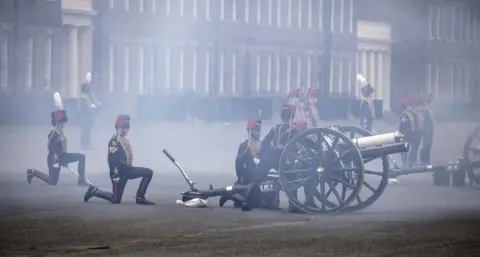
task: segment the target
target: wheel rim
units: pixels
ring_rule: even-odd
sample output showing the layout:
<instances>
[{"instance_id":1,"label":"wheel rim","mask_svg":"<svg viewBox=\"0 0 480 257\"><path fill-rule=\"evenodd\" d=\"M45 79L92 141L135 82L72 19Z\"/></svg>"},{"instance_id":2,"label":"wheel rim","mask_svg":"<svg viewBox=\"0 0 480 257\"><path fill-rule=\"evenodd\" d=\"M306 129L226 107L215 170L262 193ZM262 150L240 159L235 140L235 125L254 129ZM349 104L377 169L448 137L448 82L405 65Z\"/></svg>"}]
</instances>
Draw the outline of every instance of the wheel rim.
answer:
<instances>
[{"instance_id":1,"label":"wheel rim","mask_svg":"<svg viewBox=\"0 0 480 257\"><path fill-rule=\"evenodd\" d=\"M361 210L370 206L380 197L388 185L390 165L388 156L384 156L374 159L364 160L364 173L363 188L354 201L342 210L344 212L353 212ZM352 140L354 139L373 135L374 134L362 128L351 126L340 126L338 129Z\"/></svg>"},{"instance_id":2,"label":"wheel rim","mask_svg":"<svg viewBox=\"0 0 480 257\"><path fill-rule=\"evenodd\" d=\"M354 143L344 134L336 130L325 128L313 128L302 132L294 137L288 142L283 151L280 158L279 168L280 182L284 191L292 205L303 212L315 214L324 214L337 212L342 210L355 200L361 189L363 184L364 174L364 168L361 153ZM339 184L349 188L344 198L341 196L337 189ZM304 200L297 194L301 191L304 196ZM326 195L329 191L333 192L327 198ZM338 149L339 143L342 147L342 151Z\"/></svg>"},{"instance_id":3,"label":"wheel rim","mask_svg":"<svg viewBox=\"0 0 480 257\"><path fill-rule=\"evenodd\" d=\"M478 127L470 134L466 141L463 152L463 157L465 162L470 164L474 163L478 163L480 160L480 127ZM468 177L470 181L478 186L480 185L480 165L476 165L468 169L467 170Z\"/></svg>"}]
</instances>

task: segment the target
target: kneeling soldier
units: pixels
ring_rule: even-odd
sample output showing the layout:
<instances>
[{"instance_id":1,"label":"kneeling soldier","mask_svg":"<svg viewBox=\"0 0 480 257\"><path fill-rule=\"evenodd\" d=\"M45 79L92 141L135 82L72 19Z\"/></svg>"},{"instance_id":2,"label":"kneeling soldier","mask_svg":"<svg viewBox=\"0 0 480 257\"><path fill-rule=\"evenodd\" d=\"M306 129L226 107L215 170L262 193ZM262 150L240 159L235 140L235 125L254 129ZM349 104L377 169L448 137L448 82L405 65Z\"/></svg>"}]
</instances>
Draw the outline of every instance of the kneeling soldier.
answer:
<instances>
[{"instance_id":1,"label":"kneeling soldier","mask_svg":"<svg viewBox=\"0 0 480 257\"><path fill-rule=\"evenodd\" d=\"M153 175L153 171L151 169L142 167L136 167L132 165L133 161L133 151L130 143L127 137L130 127L130 116L126 115L118 115L115 125L116 132L110 140L108 144L108 162L110 170L110 176L113 188L112 193L101 190L91 185L84 196L84 201L86 202L92 197L97 197L111 202L112 203L117 204L121 203L122 198L125 187L128 180L139 178L142 178L136 196L136 204L153 205L154 203L145 198L146 191Z\"/></svg>"}]
</instances>

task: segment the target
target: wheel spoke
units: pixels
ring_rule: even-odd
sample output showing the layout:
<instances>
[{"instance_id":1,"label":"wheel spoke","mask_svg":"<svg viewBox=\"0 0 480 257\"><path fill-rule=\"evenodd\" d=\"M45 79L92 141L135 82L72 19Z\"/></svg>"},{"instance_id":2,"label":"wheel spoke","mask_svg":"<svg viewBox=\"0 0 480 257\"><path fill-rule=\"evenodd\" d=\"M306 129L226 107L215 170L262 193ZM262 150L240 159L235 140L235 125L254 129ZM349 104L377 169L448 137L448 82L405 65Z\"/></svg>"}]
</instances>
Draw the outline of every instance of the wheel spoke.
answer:
<instances>
[{"instance_id":1,"label":"wheel spoke","mask_svg":"<svg viewBox=\"0 0 480 257\"><path fill-rule=\"evenodd\" d=\"M331 163L336 163L341 160L345 157L349 155L352 151L350 148L349 150L344 152L342 155L338 156L331 161L332 162L328 161Z\"/></svg>"},{"instance_id":2,"label":"wheel spoke","mask_svg":"<svg viewBox=\"0 0 480 257\"><path fill-rule=\"evenodd\" d=\"M319 191L315 190L315 195L314 195L317 200L321 202L322 207L322 210L326 210L326 207L328 207L332 208L336 206L338 206L324 197L325 193L325 187L324 183L322 183L320 184L321 190L321 192L317 192Z\"/></svg>"},{"instance_id":3,"label":"wheel spoke","mask_svg":"<svg viewBox=\"0 0 480 257\"><path fill-rule=\"evenodd\" d=\"M365 186L374 193L376 192L376 189L369 184L368 182L364 181L363 184Z\"/></svg>"},{"instance_id":4,"label":"wheel spoke","mask_svg":"<svg viewBox=\"0 0 480 257\"><path fill-rule=\"evenodd\" d=\"M364 173L367 174L372 175L383 176L383 172L368 170L364 170Z\"/></svg>"},{"instance_id":5,"label":"wheel spoke","mask_svg":"<svg viewBox=\"0 0 480 257\"><path fill-rule=\"evenodd\" d=\"M336 168L338 169L333 169L331 170L332 174L334 172L350 172L357 171L357 172L361 170L357 168Z\"/></svg>"},{"instance_id":6,"label":"wheel spoke","mask_svg":"<svg viewBox=\"0 0 480 257\"><path fill-rule=\"evenodd\" d=\"M344 200L341 197L335 186L333 186L331 182L327 182L328 185L333 192L335 196L340 204L344 204Z\"/></svg>"},{"instance_id":7,"label":"wheel spoke","mask_svg":"<svg viewBox=\"0 0 480 257\"><path fill-rule=\"evenodd\" d=\"M379 158L380 157L374 157L376 158L371 158L365 159L363 160L364 164L366 164L370 162Z\"/></svg>"},{"instance_id":8,"label":"wheel spoke","mask_svg":"<svg viewBox=\"0 0 480 257\"><path fill-rule=\"evenodd\" d=\"M284 173L286 175L298 175L306 173L308 173L312 172L312 169L293 169L291 170L285 170Z\"/></svg>"},{"instance_id":9,"label":"wheel spoke","mask_svg":"<svg viewBox=\"0 0 480 257\"><path fill-rule=\"evenodd\" d=\"M350 183L343 178L340 177L332 174L331 177L332 175L332 180L336 181L342 184L348 188L350 189L354 189L355 187L355 185Z\"/></svg>"},{"instance_id":10,"label":"wheel spoke","mask_svg":"<svg viewBox=\"0 0 480 257\"><path fill-rule=\"evenodd\" d=\"M299 190L297 189L305 185L306 181L311 177L306 177L308 178L303 178L292 181L289 181L288 184L293 184L295 183L296 184L292 187L294 188L287 188L288 192L289 191Z\"/></svg>"}]
</instances>

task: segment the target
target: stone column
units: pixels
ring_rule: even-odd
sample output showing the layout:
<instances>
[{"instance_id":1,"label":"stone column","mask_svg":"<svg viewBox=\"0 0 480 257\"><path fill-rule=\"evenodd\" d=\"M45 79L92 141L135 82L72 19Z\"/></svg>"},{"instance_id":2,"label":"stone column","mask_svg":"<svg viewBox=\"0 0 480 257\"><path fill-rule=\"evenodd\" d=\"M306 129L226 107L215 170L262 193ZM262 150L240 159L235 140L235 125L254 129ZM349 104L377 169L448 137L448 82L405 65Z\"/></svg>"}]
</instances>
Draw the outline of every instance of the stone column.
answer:
<instances>
[{"instance_id":1,"label":"stone column","mask_svg":"<svg viewBox=\"0 0 480 257\"><path fill-rule=\"evenodd\" d=\"M368 74L366 75L367 77L368 82L375 87L377 87L378 83L376 81L375 75L377 71L376 70L375 55L375 51L371 50L369 51L368 52L368 62L367 60L368 66ZM373 95L374 100L375 99L378 99L376 91Z\"/></svg>"},{"instance_id":2,"label":"stone column","mask_svg":"<svg viewBox=\"0 0 480 257\"><path fill-rule=\"evenodd\" d=\"M383 65L384 71L384 78L383 80L385 85L384 87L383 98L384 102L383 104L384 108L384 112L391 111L391 98L390 94L391 86L391 65L390 52L386 52L384 53L383 54L383 59L384 67ZM395 101L399 101L401 99L395 99Z\"/></svg>"},{"instance_id":3,"label":"stone column","mask_svg":"<svg viewBox=\"0 0 480 257\"><path fill-rule=\"evenodd\" d=\"M92 80L96 74L92 69L92 48L93 44L92 37L92 28L88 26L83 26L78 29L78 65L79 79L80 83L84 82L86 78L86 73L89 72L92 74Z\"/></svg>"},{"instance_id":4,"label":"stone column","mask_svg":"<svg viewBox=\"0 0 480 257\"><path fill-rule=\"evenodd\" d=\"M383 97L383 92L386 85L385 84L383 78L384 74L383 67L383 54L381 51L377 51L376 53L375 51L376 65L376 75L375 84L376 82L375 88L376 94L376 98L380 100L384 100Z\"/></svg>"},{"instance_id":5,"label":"stone column","mask_svg":"<svg viewBox=\"0 0 480 257\"><path fill-rule=\"evenodd\" d=\"M67 81L67 98L78 98L80 94L79 90L80 90L79 80L78 73L78 30L75 26L66 25L67 37L67 56L66 54L68 80Z\"/></svg>"},{"instance_id":6,"label":"stone column","mask_svg":"<svg viewBox=\"0 0 480 257\"><path fill-rule=\"evenodd\" d=\"M360 66L359 73L366 78L368 69L367 64L368 57L367 59L367 51L362 49L361 51L360 49ZM361 96L360 89L360 85L357 80L356 85L356 93L357 97L359 97Z\"/></svg>"}]
</instances>

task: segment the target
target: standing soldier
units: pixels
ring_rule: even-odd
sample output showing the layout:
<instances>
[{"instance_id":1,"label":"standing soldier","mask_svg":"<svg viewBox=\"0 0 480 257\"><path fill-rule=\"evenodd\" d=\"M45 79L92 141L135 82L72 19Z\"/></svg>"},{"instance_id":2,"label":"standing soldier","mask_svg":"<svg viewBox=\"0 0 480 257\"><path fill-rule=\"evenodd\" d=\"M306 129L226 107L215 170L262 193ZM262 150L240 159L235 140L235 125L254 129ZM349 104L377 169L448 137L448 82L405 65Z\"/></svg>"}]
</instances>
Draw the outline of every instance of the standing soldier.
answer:
<instances>
[{"instance_id":1,"label":"standing soldier","mask_svg":"<svg viewBox=\"0 0 480 257\"><path fill-rule=\"evenodd\" d=\"M361 127L371 132L373 128L373 124L375 116L375 109L373 101L373 97L374 89L361 74L357 74L357 80L361 85L361 93L362 97L360 105L360 114L359 112L360 119L360 123Z\"/></svg>"},{"instance_id":2,"label":"standing soldier","mask_svg":"<svg viewBox=\"0 0 480 257\"><path fill-rule=\"evenodd\" d=\"M81 142L83 149L87 149L91 147L90 142L90 136L93 125L94 119L94 112L100 104L96 99L93 89L93 84L91 74L90 72L87 72L85 82L81 86L81 111L82 117L81 138Z\"/></svg>"},{"instance_id":3,"label":"standing soldier","mask_svg":"<svg viewBox=\"0 0 480 257\"><path fill-rule=\"evenodd\" d=\"M308 92L306 101L305 105L307 113L311 123L311 127L317 127L320 125L319 122L320 118L319 117L319 113L317 107L317 100L318 102L317 95L317 88L310 88Z\"/></svg>"},{"instance_id":4,"label":"standing soldier","mask_svg":"<svg viewBox=\"0 0 480 257\"><path fill-rule=\"evenodd\" d=\"M113 191L112 193L101 190L91 185L84 196L84 202L87 202L91 197L95 197L103 199L115 204L120 204L127 181L133 179L142 178L142 179L138 188L136 198L136 203L144 205L153 205L154 203L147 200L145 197L146 192L153 175L153 171L148 168L133 166L133 151L130 143L127 137L130 127L130 116L126 115L118 115L115 125L116 132L110 140L108 144L108 163L110 170L110 175Z\"/></svg>"},{"instance_id":5,"label":"standing soldier","mask_svg":"<svg viewBox=\"0 0 480 257\"><path fill-rule=\"evenodd\" d=\"M303 99L301 94L300 89L292 89L289 94L287 100L286 105L293 107L294 107L295 115L295 121L306 121L307 119L305 111L305 99Z\"/></svg>"},{"instance_id":6,"label":"standing soldier","mask_svg":"<svg viewBox=\"0 0 480 257\"><path fill-rule=\"evenodd\" d=\"M421 133L418 128L419 118L415 111L415 108L418 104L418 99L414 97L403 98L403 105L404 109L400 117L400 121L399 130L405 137L406 142L408 142L410 146L410 149L408 153L401 153L403 166L405 168L410 168L417 164L418 154L418 150L420 143L421 137Z\"/></svg>"},{"instance_id":7,"label":"standing soldier","mask_svg":"<svg viewBox=\"0 0 480 257\"><path fill-rule=\"evenodd\" d=\"M429 94L422 94L419 105L418 104L417 111L418 115L422 117L423 122L421 130L421 135L422 147L420 151L419 158L421 164L430 164L430 156L431 148L433 143L434 127L434 123L431 111L429 110L428 105L432 100L432 96Z\"/></svg>"}]
</instances>

